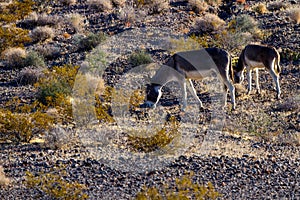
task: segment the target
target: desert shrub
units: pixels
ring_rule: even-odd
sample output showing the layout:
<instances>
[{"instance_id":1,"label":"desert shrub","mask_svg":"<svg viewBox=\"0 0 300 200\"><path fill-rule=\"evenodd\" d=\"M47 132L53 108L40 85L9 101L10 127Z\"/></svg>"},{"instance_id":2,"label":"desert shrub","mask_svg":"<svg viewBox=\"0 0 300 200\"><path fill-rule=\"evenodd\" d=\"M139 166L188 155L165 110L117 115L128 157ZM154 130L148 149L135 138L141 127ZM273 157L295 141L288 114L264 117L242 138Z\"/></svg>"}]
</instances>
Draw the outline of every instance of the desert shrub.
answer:
<instances>
[{"instance_id":1,"label":"desert shrub","mask_svg":"<svg viewBox=\"0 0 300 200\"><path fill-rule=\"evenodd\" d=\"M277 1L269 3L268 7L267 5L268 10L272 11L281 10L287 9L289 6L286 2L280 1Z\"/></svg>"},{"instance_id":2,"label":"desert shrub","mask_svg":"<svg viewBox=\"0 0 300 200\"><path fill-rule=\"evenodd\" d=\"M25 43L27 43L31 41L30 37L28 35L29 31L28 30L24 30L20 28L18 28L14 25L9 25L7 26L1 26L0 29L0 52L2 52L6 49L10 47L23 47Z\"/></svg>"},{"instance_id":3,"label":"desert shrub","mask_svg":"<svg viewBox=\"0 0 300 200\"><path fill-rule=\"evenodd\" d=\"M25 68L26 66L41 67L45 67L46 65L44 61L44 58L35 51L31 51L27 53L25 60Z\"/></svg>"},{"instance_id":4,"label":"desert shrub","mask_svg":"<svg viewBox=\"0 0 300 200\"><path fill-rule=\"evenodd\" d=\"M44 72L46 74L34 85L37 89L37 101L47 108L54 108L57 110L58 114L55 120L58 123L68 123L73 121L72 116L72 90L77 73L78 69L78 66L65 65L60 67L58 66L53 67L52 69Z\"/></svg>"},{"instance_id":5,"label":"desert shrub","mask_svg":"<svg viewBox=\"0 0 300 200\"><path fill-rule=\"evenodd\" d=\"M98 75L92 74L89 72L77 75L75 85L73 91L73 116L76 121L76 126L86 126L94 122L95 119L101 122L114 122L113 118L108 114L110 107L108 103L108 99L111 95L110 91L110 87L105 88L103 79Z\"/></svg>"},{"instance_id":6,"label":"desert shrub","mask_svg":"<svg viewBox=\"0 0 300 200\"><path fill-rule=\"evenodd\" d=\"M268 31L263 32L259 29L258 24L255 19L248 15L240 15L228 22L227 26L223 26L224 22L222 22L218 31L208 32L200 34L200 36L196 33L191 32L190 40L192 45L194 40L195 41L200 44L201 47L218 47L226 49L230 51L235 54L238 54L243 47L248 43L263 39L269 35ZM212 30L213 25L209 25L212 24L205 21L202 21L204 25L202 26L211 27L206 30ZM195 30L198 30L202 28L199 24L199 28Z\"/></svg>"},{"instance_id":7,"label":"desert shrub","mask_svg":"<svg viewBox=\"0 0 300 200\"><path fill-rule=\"evenodd\" d=\"M30 38L31 38L33 42L42 42L46 40L51 39L54 37L54 32L52 28L45 26L40 26L38 27L37 27L30 32Z\"/></svg>"},{"instance_id":8,"label":"desert shrub","mask_svg":"<svg viewBox=\"0 0 300 200\"><path fill-rule=\"evenodd\" d=\"M77 13L73 13L68 15L68 19L70 23L77 33L78 32L82 32L83 29L85 25L85 19L81 14Z\"/></svg>"},{"instance_id":9,"label":"desert shrub","mask_svg":"<svg viewBox=\"0 0 300 200\"><path fill-rule=\"evenodd\" d=\"M148 64L152 62L151 56L144 51L135 51L137 52L133 52L129 57L129 62L134 66L140 66L138 65Z\"/></svg>"},{"instance_id":10,"label":"desert shrub","mask_svg":"<svg viewBox=\"0 0 300 200\"><path fill-rule=\"evenodd\" d=\"M17 47L19 48L10 48L4 51L2 54L3 59L6 61L6 65L11 68L23 68L25 64L25 60L27 55L26 51L24 49Z\"/></svg>"},{"instance_id":11,"label":"desert shrub","mask_svg":"<svg viewBox=\"0 0 300 200\"><path fill-rule=\"evenodd\" d=\"M63 104L67 102L61 102L61 98L63 97L68 98L71 94L75 79L77 74L78 68L78 66L63 65L62 67L56 66L51 69L51 71L45 72L45 77L40 80L35 86L38 90L38 95L37 97L40 102L47 106L54 106L52 107L58 106L65 105Z\"/></svg>"},{"instance_id":12,"label":"desert shrub","mask_svg":"<svg viewBox=\"0 0 300 200\"><path fill-rule=\"evenodd\" d=\"M298 8L293 8L287 11L288 13L289 18L294 22L297 24L300 24L300 7L296 7Z\"/></svg>"},{"instance_id":13,"label":"desert shrub","mask_svg":"<svg viewBox=\"0 0 300 200\"><path fill-rule=\"evenodd\" d=\"M62 19L59 15L49 15L45 13L40 13L42 14L39 14L37 19L36 21L36 25L39 26L44 26L55 27L59 25L61 23Z\"/></svg>"},{"instance_id":14,"label":"desert shrub","mask_svg":"<svg viewBox=\"0 0 300 200\"><path fill-rule=\"evenodd\" d=\"M22 19L32 12L32 7L34 4L34 2L30 0L25 0L21 1L13 0L3 8L1 10L0 19L1 23L12 23Z\"/></svg>"},{"instance_id":15,"label":"desert shrub","mask_svg":"<svg viewBox=\"0 0 300 200\"><path fill-rule=\"evenodd\" d=\"M107 66L106 55L101 48L94 48L91 53L86 56L85 63L84 61L81 65L81 71L83 72L87 72L95 74L96 76L100 76L104 75L102 74L106 67Z\"/></svg>"},{"instance_id":16,"label":"desert shrub","mask_svg":"<svg viewBox=\"0 0 300 200\"><path fill-rule=\"evenodd\" d=\"M107 11L112 10L113 6L111 1L109 0L87 0L87 4L91 6L92 8L102 11Z\"/></svg>"},{"instance_id":17,"label":"desert shrub","mask_svg":"<svg viewBox=\"0 0 300 200\"><path fill-rule=\"evenodd\" d=\"M4 170L2 166L0 166L0 186L4 186L9 184L11 181L9 178L7 178L4 172Z\"/></svg>"},{"instance_id":18,"label":"desert shrub","mask_svg":"<svg viewBox=\"0 0 300 200\"><path fill-rule=\"evenodd\" d=\"M253 17L252 17L248 15L241 15L239 16L238 16L229 23L229 29L233 30L235 32L244 32L255 33L257 30L258 24Z\"/></svg>"},{"instance_id":19,"label":"desert shrub","mask_svg":"<svg viewBox=\"0 0 300 200\"><path fill-rule=\"evenodd\" d=\"M213 199L211 200L217 199L222 196L221 195L221 194L215 190L213 185L210 181L205 185L197 184L199 183L194 183L192 180L192 172L191 175L185 175L181 178L177 178L175 181L175 186L171 187L167 185L164 186L164 188L154 188L156 187L149 188L145 187L142 192L138 193L136 197L136 200L147 200L170 199Z\"/></svg>"},{"instance_id":20,"label":"desert shrub","mask_svg":"<svg viewBox=\"0 0 300 200\"><path fill-rule=\"evenodd\" d=\"M180 52L181 51L185 51L194 50L198 49L202 47L207 47L207 45L201 45L196 39L195 41L195 36L190 36L192 37L184 38L174 39L170 39L170 44L168 50L172 53Z\"/></svg>"},{"instance_id":21,"label":"desert shrub","mask_svg":"<svg viewBox=\"0 0 300 200\"><path fill-rule=\"evenodd\" d=\"M56 167L55 168L48 172L43 171L36 174L27 171L26 174L26 178L25 183L27 188L31 189L36 190L52 199L77 199L79 200L84 199L88 199L88 195L85 192L86 186L75 181L73 182L64 178L67 173L63 166Z\"/></svg>"},{"instance_id":22,"label":"desert shrub","mask_svg":"<svg viewBox=\"0 0 300 200\"><path fill-rule=\"evenodd\" d=\"M134 3L139 7L143 6L148 9L150 14L156 14L166 10L169 8L169 1L167 0L135 0Z\"/></svg>"},{"instance_id":23,"label":"desert shrub","mask_svg":"<svg viewBox=\"0 0 300 200\"><path fill-rule=\"evenodd\" d=\"M0 52L4 51L6 48L13 47L20 47L24 46L25 43L30 42L30 37L28 37L28 31L17 27L16 24L17 21L22 19L32 12L32 7L34 3L34 2L30 0L18 1L14 0L5 6L5 8L1 8L0 11Z\"/></svg>"},{"instance_id":24,"label":"desert shrub","mask_svg":"<svg viewBox=\"0 0 300 200\"><path fill-rule=\"evenodd\" d=\"M129 147L132 151L147 152L151 152L165 147L169 144L174 141L174 139L180 136L180 134L179 130L180 124L173 115L169 121L165 122L164 127L163 125L162 129L156 131L156 133L149 137L143 137L137 136L141 133L136 133L134 130L131 134L130 132L128 138L128 143L127 143Z\"/></svg>"},{"instance_id":25,"label":"desert shrub","mask_svg":"<svg viewBox=\"0 0 300 200\"><path fill-rule=\"evenodd\" d=\"M102 32L98 32L100 33L89 33L87 36L80 39L79 38L78 45L79 50L89 51L96 47L98 45L106 40L106 35Z\"/></svg>"},{"instance_id":26,"label":"desert shrub","mask_svg":"<svg viewBox=\"0 0 300 200\"><path fill-rule=\"evenodd\" d=\"M208 9L208 4L203 0L190 0L188 1L190 8L191 6L192 11L193 10L197 13L202 13Z\"/></svg>"},{"instance_id":27,"label":"desert shrub","mask_svg":"<svg viewBox=\"0 0 300 200\"><path fill-rule=\"evenodd\" d=\"M66 128L62 126L56 125L53 128L45 133L43 138L44 140L43 147L53 149L64 149L71 148L76 145L78 144L79 140L74 131L72 128Z\"/></svg>"},{"instance_id":28,"label":"desert shrub","mask_svg":"<svg viewBox=\"0 0 300 200\"><path fill-rule=\"evenodd\" d=\"M150 13L154 14L159 13L160 13L167 10L169 7L169 1L167 0L150 0L149 5Z\"/></svg>"},{"instance_id":29,"label":"desert shrub","mask_svg":"<svg viewBox=\"0 0 300 200\"><path fill-rule=\"evenodd\" d=\"M267 12L268 10L265 4L263 3L259 3L253 7L253 9L256 13L261 14L263 14Z\"/></svg>"},{"instance_id":30,"label":"desert shrub","mask_svg":"<svg viewBox=\"0 0 300 200\"><path fill-rule=\"evenodd\" d=\"M26 67L21 70L19 75L17 79L18 84L25 85L33 85L38 82L40 78L42 78L44 74L43 71L46 70L42 67Z\"/></svg>"},{"instance_id":31,"label":"desert shrub","mask_svg":"<svg viewBox=\"0 0 300 200\"><path fill-rule=\"evenodd\" d=\"M196 20L194 26L195 32L198 33L202 34L213 33L217 32L223 29L225 24L225 22L216 15L208 13L205 16L196 18Z\"/></svg>"},{"instance_id":32,"label":"desert shrub","mask_svg":"<svg viewBox=\"0 0 300 200\"><path fill-rule=\"evenodd\" d=\"M53 120L50 116L43 112L40 108L37 102L35 102L32 104L21 104L19 100L14 99L10 102L12 105L4 108L0 108L0 128L1 138L15 142L28 142L34 137L40 134L42 134L50 129L52 124L53 124Z\"/></svg>"},{"instance_id":33,"label":"desert shrub","mask_svg":"<svg viewBox=\"0 0 300 200\"><path fill-rule=\"evenodd\" d=\"M44 59L36 52L32 51L28 53L23 49L21 48L10 48L4 51L2 56L3 58L6 62L7 67L11 68L15 68L19 69L30 66L39 67L44 67L45 65Z\"/></svg>"},{"instance_id":34,"label":"desert shrub","mask_svg":"<svg viewBox=\"0 0 300 200\"><path fill-rule=\"evenodd\" d=\"M266 30L264 33L259 30L258 24L253 17L252 17L248 15L240 15L230 21L226 30L221 32L220 34L216 35L216 41L218 41L219 46L235 52L240 50L247 44L258 39L262 39L262 38L269 33Z\"/></svg>"},{"instance_id":35,"label":"desert shrub","mask_svg":"<svg viewBox=\"0 0 300 200\"><path fill-rule=\"evenodd\" d=\"M59 57L60 55L61 50L59 46L52 45L46 44L42 44L44 45L40 45L36 46L34 50L40 55L44 58L47 59L51 59Z\"/></svg>"},{"instance_id":36,"label":"desert shrub","mask_svg":"<svg viewBox=\"0 0 300 200\"><path fill-rule=\"evenodd\" d=\"M280 55L281 59L285 59L289 61L296 61L300 59L300 53L299 51L295 51L288 48L283 48L281 52L280 51Z\"/></svg>"}]
</instances>

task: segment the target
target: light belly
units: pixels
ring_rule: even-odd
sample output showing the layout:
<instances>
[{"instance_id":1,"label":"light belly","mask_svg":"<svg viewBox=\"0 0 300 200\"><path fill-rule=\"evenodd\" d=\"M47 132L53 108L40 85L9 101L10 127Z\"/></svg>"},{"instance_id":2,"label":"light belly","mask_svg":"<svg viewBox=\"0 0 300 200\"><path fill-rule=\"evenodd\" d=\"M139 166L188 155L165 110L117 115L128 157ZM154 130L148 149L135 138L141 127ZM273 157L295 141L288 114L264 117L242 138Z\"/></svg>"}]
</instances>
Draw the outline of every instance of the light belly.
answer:
<instances>
[{"instance_id":1,"label":"light belly","mask_svg":"<svg viewBox=\"0 0 300 200\"><path fill-rule=\"evenodd\" d=\"M249 60L246 58L246 63L250 68L251 70L257 68L265 68L264 64L261 62L260 62Z\"/></svg>"},{"instance_id":2,"label":"light belly","mask_svg":"<svg viewBox=\"0 0 300 200\"><path fill-rule=\"evenodd\" d=\"M193 71L185 72L187 78L194 79L202 79L211 75L214 70L201 70L197 71Z\"/></svg>"}]
</instances>

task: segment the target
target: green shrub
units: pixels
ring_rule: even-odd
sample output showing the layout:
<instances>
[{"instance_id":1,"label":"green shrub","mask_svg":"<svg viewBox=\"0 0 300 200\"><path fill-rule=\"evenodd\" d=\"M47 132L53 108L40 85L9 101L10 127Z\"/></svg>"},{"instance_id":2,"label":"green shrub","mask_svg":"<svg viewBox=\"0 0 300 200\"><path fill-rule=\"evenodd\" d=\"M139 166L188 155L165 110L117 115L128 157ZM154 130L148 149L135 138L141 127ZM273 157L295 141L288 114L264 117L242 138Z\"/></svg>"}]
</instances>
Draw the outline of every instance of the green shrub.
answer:
<instances>
[{"instance_id":1,"label":"green shrub","mask_svg":"<svg viewBox=\"0 0 300 200\"><path fill-rule=\"evenodd\" d=\"M87 36L80 39L79 42L78 47L79 45L79 50L88 51L92 50L94 48L102 42L104 42L106 39L106 35L104 33L100 32L96 34L92 33L89 33Z\"/></svg>"},{"instance_id":2,"label":"green shrub","mask_svg":"<svg viewBox=\"0 0 300 200\"><path fill-rule=\"evenodd\" d=\"M46 195L52 199L77 199L79 200L88 199L88 195L85 193L86 187L86 186L75 181L74 182L65 180L64 178L67 172L64 169L62 166L58 168L49 172L41 172L37 174L34 174L30 172L26 172L26 178L25 183L27 187L27 188L36 190L40 191L43 195Z\"/></svg>"},{"instance_id":3,"label":"green shrub","mask_svg":"<svg viewBox=\"0 0 300 200\"><path fill-rule=\"evenodd\" d=\"M42 103L47 106L54 106L52 107L70 105L70 102L66 101L62 101L63 99L67 99L71 94L74 83L77 73L79 67L77 66L63 65L65 66L59 67L57 66L53 67L51 71L46 72L44 78L40 79L38 83L34 85L36 86L38 90L38 94L37 99Z\"/></svg>"},{"instance_id":4,"label":"green shrub","mask_svg":"<svg viewBox=\"0 0 300 200\"><path fill-rule=\"evenodd\" d=\"M287 59L289 61L296 61L300 59L300 53L299 51L295 51L288 48L283 48L281 52L280 53L280 57L283 59Z\"/></svg>"},{"instance_id":5,"label":"green shrub","mask_svg":"<svg viewBox=\"0 0 300 200\"><path fill-rule=\"evenodd\" d=\"M192 175L186 175L180 179L176 179L175 187L164 186L164 188L144 188L142 192L138 193L136 197L136 200L153 200L172 199L177 200L200 199L198 200L205 199L211 199L213 200L218 198L222 195L216 191L215 190L213 184L209 182L208 181L207 185L202 185L195 183L193 183L192 179Z\"/></svg>"},{"instance_id":6,"label":"green shrub","mask_svg":"<svg viewBox=\"0 0 300 200\"><path fill-rule=\"evenodd\" d=\"M145 64L148 64L152 62L152 60L151 56L144 51L137 51L133 53L129 56L129 61L134 67Z\"/></svg>"},{"instance_id":7,"label":"green shrub","mask_svg":"<svg viewBox=\"0 0 300 200\"><path fill-rule=\"evenodd\" d=\"M17 27L16 24L17 21L22 19L32 12L32 7L34 3L33 1L29 0L19 1L15 0L10 3L4 8L0 8L0 53L6 49L10 47L23 47L25 43L30 42L30 38L28 35L28 31Z\"/></svg>"},{"instance_id":8,"label":"green shrub","mask_svg":"<svg viewBox=\"0 0 300 200\"><path fill-rule=\"evenodd\" d=\"M29 66L38 67L45 67L46 65L44 61L44 58L41 56L35 51L31 51L29 52L28 52L26 57L25 60L25 67Z\"/></svg>"},{"instance_id":9,"label":"green shrub","mask_svg":"<svg viewBox=\"0 0 300 200\"><path fill-rule=\"evenodd\" d=\"M7 107L5 108L0 108L0 128L1 138L6 140L10 140L10 141L19 143L20 142L28 142L35 136L42 134L50 129L54 119L39 109L39 105L35 102L34 104L28 105L20 105L20 102L15 100L8 103L12 103L11 109Z\"/></svg>"}]
</instances>

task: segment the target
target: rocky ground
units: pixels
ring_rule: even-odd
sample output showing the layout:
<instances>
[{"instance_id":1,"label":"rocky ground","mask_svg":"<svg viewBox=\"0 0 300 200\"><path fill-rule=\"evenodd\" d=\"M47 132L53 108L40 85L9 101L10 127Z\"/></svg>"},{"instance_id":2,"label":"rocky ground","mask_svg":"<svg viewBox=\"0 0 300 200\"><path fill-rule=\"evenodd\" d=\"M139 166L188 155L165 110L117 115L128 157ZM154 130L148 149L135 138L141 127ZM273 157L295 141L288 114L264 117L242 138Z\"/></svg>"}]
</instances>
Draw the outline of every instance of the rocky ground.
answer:
<instances>
[{"instance_id":1,"label":"rocky ground","mask_svg":"<svg viewBox=\"0 0 300 200\"><path fill-rule=\"evenodd\" d=\"M231 111L230 107L225 109L224 122L221 132L217 132L217 139L208 153L203 153L202 136L212 132L205 130L210 124L211 108L207 108L199 114L202 123L200 136L194 133L192 138L193 144L183 153L177 153L165 160L154 160L150 167L143 163L142 167L136 167L133 162L131 167L121 161L114 163L107 162L105 155L91 155L87 145L77 144L70 147L54 150L39 144L0 144L0 164L4 169L5 175L12 180L9 186L0 186L0 199L52 199L39 190L26 187L26 171L34 173L65 170L64 178L68 181L77 181L87 187L86 192L91 199L132 199L144 186L162 188L164 184L174 183L176 179L190 171L194 172L193 180L199 184L212 182L218 192L222 194L221 199L300 199L300 145L299 88L300 60L281 59L282 71L280 81L282 89L282 100L275 100L275 92L272 88L272 80L267 72L260 73L260 79L262 94L256 94L246 95L243 87L237 86L238 93L237 100L237 111ZM160 41L161 36L152 35L145 38L140 28L145 28L152 33L157 29L168 30L161 32L176 37L183 35L192 25L196 14L189 11L185 1L171 1L171 6L169 10L161 14L147 15L143 12L138 12L134 21L129 25L124 23L115 12L97 12L89 8L84 0L80 3L70 6L52 5L52 14L58 15L62 17L68 13L79 13L85 16L89 22L86 29L94 32L103 31L109 34L112 38L104 48L120 49L120 56L109 65L104 74L104 78L107 84L113 86L131 67L122 53L126 54L125 47L132 51L136 46L142 45L149 49L154 61L161 62L168 56L166 51L153 41ZM261 29L272 31L271 35L262 42L282 49L288 48L296 52L300 52L300 25L291 23L285 13L279 11L258 15L246 8L260 1L247 1L247 6L237 4L225 5L218 10L211 8L213 12L217 13L225 19L237 14L246 13L255 17L261 25ZM19 72L0 67L0 102L4 103L13 97L18 96L25 100L34 98L35 90L32 86L20 86L16 81ZM74 49L73 39L61 37L64 32L72 33L72 28L63 25L51 43L60 47L62 53L57 57L47 60L47 67L68 63L79 65L85 60L85 54ZM205 106L210 103L209 95L203 83L196 83L200 97ZM106 148L101 146L96 153L110 155L114 154L115 147ZM170 109L169 96L162 96L162 105ZM131 162L142 160L148 156L137 154ZM107 129L106 133L114 133L113 128L104 126L100 130ZM299 1L289 1L292 5L299 4ZM126 30L131 33L126 36ZM143 166L147 170L140 170ZM172 33L167 32L172 29ZM117 38L126 38L121 40Z\"/></svg>"}]
</instances>

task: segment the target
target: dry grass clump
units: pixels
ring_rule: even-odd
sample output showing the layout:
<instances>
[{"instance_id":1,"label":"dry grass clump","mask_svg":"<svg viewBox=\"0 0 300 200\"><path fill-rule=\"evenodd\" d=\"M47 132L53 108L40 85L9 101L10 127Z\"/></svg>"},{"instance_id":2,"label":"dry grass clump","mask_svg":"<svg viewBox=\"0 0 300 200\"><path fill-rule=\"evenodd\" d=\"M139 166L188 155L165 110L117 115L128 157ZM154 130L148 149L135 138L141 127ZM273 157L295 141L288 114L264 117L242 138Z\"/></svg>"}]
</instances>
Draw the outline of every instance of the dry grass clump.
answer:
<instances>
[{"instance_id":1,"label":"dry grass clump","mask_svg":"<svg viewBox=\"0 0 300 200\"><path fill-rule=\"evenodd\" d=\"M25 50L23 48L17 47L12 47L14 48L9 48L2 53L2 56L5 61L7 66L13 68L22 68L24 65L27 54Z\"/></svg>"},{"instance_id":2,"label":"dry grass clump","mask_svg":"<svg viewBox=\"0 0 300 200\"><path fill-rule=\"evenodd\" d=\"M28 53L23 49L18 47L16 48L9 48L5 51L3 52L2 56L4 60L7 67L12 68L16 68L20 69L24 67L30 66L39 67L44 67L45 65L44 59L36 52L32 51Z\"/></svg>"},{"instance_id":3,"label":"dry grass clump","mask_svg":"<svg viewBox=\"0 0 300 200\"><path fill-rule=\"evenodd\" d=\"M120 15L120 19L124 21L125 22L129 23L133 23L135 21L136 17L135 9L131 6L125 6L127 7L123 7L125 8L121 10Z\"/></svg>"},{"instance_id":4,"label":"dry grass clump","mask_svg":"<svg viewBox=\"0 0 300 200\"><path fill-rule=\"evenodd\" d=\"M169 1L167 0L150 0L149 5L150 9L149 7L151 13L153 14L160 13L168 9L169 7Z\"/></svg>"},{"instance_id":5,"label":"dry grass clump","mask_svg":"<svg viewBox=\"0 0 300 200\"><path fill-rule=\"evenodd\" d=\"M203 17L200 17L196 19L194 26L194 28L197 33L204 34L215 32L217 32L223 29L225 24L225 21L219 18L217 15L208 13Z\"/></svg>"},{"instance_id":6,"label":"dry grass clump","mask_svg":"<svg viewBox=\"0 0 300 200\"><path fill-rule=\"evenodd\" d=\"M19 75L17 79L18 84L25 85L33 85L38 82L41 77L43 77L44 73L42 72L46 69L42 67L26 67L21 70Z\"/></svg>"},{"instance_id":7,"label":"dry grass clump","mask_svg":"<svg viewBox=\"0 0 300 200\"><path fill-rule=\"evenodd\" d=\"M300 7L296 7L298 8L293 8L289 10L288 11L288 15L289 17L294 23L299 24L300 24Z\"/></svg>"},{"instance_id":8,"label":"dry grass clump","mask_svg":"<svg viewBox=\"0 0 300 200\"><path fill-rule=\"evenodd\" d=\"M10 179L5 176L4 170L2 166L0 166L0 186L4 186L9 184L10 183Z\"/></svg>"},{"instance_id":9,"label":"dry grass clump","mask_svg":"<svg viewBox=\"0 0 300 200\"><path fill-rule=\"evenodd\" d=\"M268 10L265 4L264 3L260 3L256 5L253 7L253 9L254 11L259 14L266 14L264 13L268 12Z\"/></svg>"},{"instance_id":10,"label":"dry grass clump","mask_svg":"<svg viewBox=\"0 0 300 200\"><path fill-rule=\"evenodd\" d=\"M113 6L112 2L109 0L87 0L87 4L91 6L92 8L102 11L107 11L112 10Z\"/></svg>"},{"instance_id":11,"label":"dry grass clump","mask_svg":"<svg viewBox=\"0 0 300 200\"><path fill-rule=\"evenodd\" d=\"M61 48L59 46L44 44L36 46L35 51L40 55L46 59L53 59L58 57L59 55L60 57L61 52Z\"/></svg>"},{"instance_id":12,"label":"dry grass clump","mask_svg":"<svg viewBox=\"0 0 300 200\"><path fill-rule=\"evenodd\" d=\"M37 43L38 42L42 42L46 40L52 39L54 36L54 32L52 28L45 26L40 26L42 27L37 27L30 32L30 37L32 40L32 41Z\"/></svg>"},{"instance_id":13,"label":"dry grass clump","mask_svg":"<svg viewBox=\"0 0 300 200\"><path fill-rule=\"evenodd\" d=\"M59 25L62 20L62 18L60 16L56 15L49 15L45 13L41 13L43 14L39 14L36 22L37 24L37 26L49 26L53 27L53 26L55 27Z\"/></svg>"},{"instance_id":14,"label":"dry grass clump","mask_svg":"<svg viewBox=\"0 0 300 200\"><path fill-rule=\"evenodd\" d=\"M46 13L42 13L38 14L37 12L32 12L24 19L19 23L23 26L22 27L29 29L33 29L38 26L44 26L57 27L61 22L62 21L60 16L56 15L49 15Z\"/></svg>"},{"instance_id":15,"label":"dry grass clump","mask_svg":"<svg viewBox=\"0 0 300 200\"><path fill-rule=\"evenodd\" d=\"M70 23L77 33L80 32L82 32L84 28L85 24L85 17L78 13L72 13L68 15L68 19Z\"/></svg>"},{"instance_id":16,"label":"dry grass clump","mask_svg":"<svg viewBox=\"0 0 300 200\"><path fill-rule=\"evenodd\" d=\"M69 128L65 128L58 126L56 126L53 128L44 135L44 142L43 146L47 148L54 149L66 149L69 147L76 146L74 145L78 144L79 140L76 136L73 130Z\"/></svg>"},{"instance_id":17,"label":"dry grass clump","mask_svg":"<svg viewBox=\"0 0 300 200\"><path fill-rule=\"evenodd\" d=\"M272 11L283 10L287 9L289 6L290 5L285 2L281 1L274 1L276 2L272 2L268 5L267 9L268 7L268 10Z\"/></svg>"},{"instance_id":18,"label":"dry grass clump","mask_svg":"<svg viewBox=\"0 0 300 200\"><path fill-rule=\"evenodd\" d=\"M202 13L208 9L208 4L203 0L190 0L188 1L190 8L191 6L191 9L197 13Z\"/></svg>"}]
</instances>

